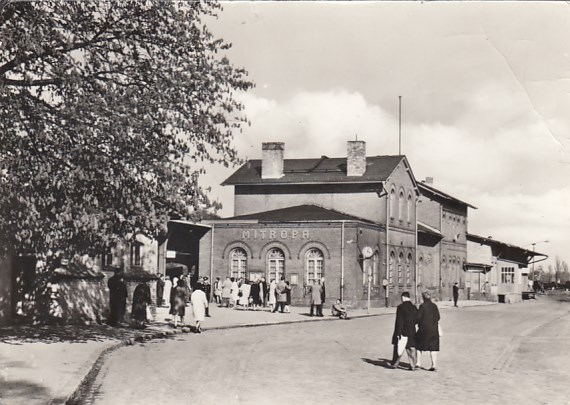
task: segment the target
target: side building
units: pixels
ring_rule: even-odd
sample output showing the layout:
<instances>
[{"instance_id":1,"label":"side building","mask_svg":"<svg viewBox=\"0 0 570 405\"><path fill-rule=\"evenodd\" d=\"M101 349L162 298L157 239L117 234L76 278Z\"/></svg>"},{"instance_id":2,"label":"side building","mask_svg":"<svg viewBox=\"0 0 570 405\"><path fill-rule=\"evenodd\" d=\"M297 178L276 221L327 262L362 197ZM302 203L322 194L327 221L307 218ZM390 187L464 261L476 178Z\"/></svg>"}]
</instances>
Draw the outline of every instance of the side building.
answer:
<instances>
[{"instance_id":1,"label":"side building","mask_svg":"<svg viewBox=\"0 0 570 405\"><path fill-rule=\"evenodd\" d=\"M418 287L422 290L429 290L441 300L449 300L452 296L452 288L455 282L459 284L460 294L465 295L465 275L463 269L467 259L468 208L476 209L476 207L466 202L460 200L433 187L433 178L429 178L418 184L419 190L421 195L418 204Z\"/></svg>"}]
</instances>

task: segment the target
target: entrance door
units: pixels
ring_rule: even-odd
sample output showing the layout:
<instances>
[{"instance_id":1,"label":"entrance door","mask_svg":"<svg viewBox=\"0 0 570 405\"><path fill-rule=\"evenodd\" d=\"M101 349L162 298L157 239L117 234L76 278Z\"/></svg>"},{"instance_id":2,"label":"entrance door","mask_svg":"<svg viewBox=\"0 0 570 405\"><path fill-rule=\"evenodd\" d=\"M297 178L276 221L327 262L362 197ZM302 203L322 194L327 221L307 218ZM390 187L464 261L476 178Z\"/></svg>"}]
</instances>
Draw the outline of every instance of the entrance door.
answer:
<instances>
[{"instance_id":1,"label":"entrance door","mask_svg":"<svg viewBox=\"0 0 570 405\"><path fill-rule=\"evenodd\" d=\"M277 248L273 248L267 252L267 278L269 281L273 279L279 281L281 277L285 274L284 266L285 262L285 257L283 251Z\"/></svg>"}]
</instances>

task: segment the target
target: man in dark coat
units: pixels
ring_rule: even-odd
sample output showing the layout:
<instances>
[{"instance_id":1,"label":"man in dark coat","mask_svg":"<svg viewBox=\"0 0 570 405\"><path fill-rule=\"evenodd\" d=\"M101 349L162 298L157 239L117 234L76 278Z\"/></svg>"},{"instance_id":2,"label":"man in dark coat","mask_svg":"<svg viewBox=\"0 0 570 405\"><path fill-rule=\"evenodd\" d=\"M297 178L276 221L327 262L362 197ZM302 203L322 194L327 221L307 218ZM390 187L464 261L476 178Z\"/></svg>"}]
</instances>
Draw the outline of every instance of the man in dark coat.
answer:
<instances>
[{"instance_id":1,"label":"man in dark coat","mask_svg":"<svg viewBox=\"0 0 570 405\"><path fill-rule=\"evenodd\" d=\"M459 289L457 281L453 286L453 294L454 306L457 307L458 307L457 303L458 301L459 293Z\"/></svg>"},{"instance_id":2,"label":"man in dark coat","mask_svg":"<svg viewBox=\"0 0 570 405\"><path fill-rule=\"evenodd\" d=\"M144 323L148 320L147 317L147 306L151 306L151 297L150 288L147 283L143 281L138 284L134 291L133 296L132 311L131 316L135 323L135 327L140 329L145 327Z\"/></svg>"},{"instance_id":3,"label":"man in dark coat","mask_svg":"<svg viewBox=\"0 0 570 405\"><path fill-rule=\"evenodd\" d=\"M268 292L268 285L266 280L265 277L261 277L260 286L261 292L262 298L263 296L263 301L262 303L263 307L267 306Z\"/></svg>"},{"instance_id":4,"label":"man in dark coat","mask_svg":"<svg viewBox=\"0 0 570 405\"><path fill-rule=\"evenodd\" d=\"M108 279L110 314L108 323L114 327L124 321L124 317L126 310L127 289L123 279L123 275L120 268L115 268L114 270L115 274Z\"/></svg>"},{"instance_id":5,"label":"man in dark coat","mask_svg":"<svg viewBox=\"0 0 570 405\"><path fill-rule=\"evenodd\" d=\"M156 303L157 307L161 307L162 305L164 290L165 283L163 274L159 274L159 279L157 280L156 295Z\"/></svg>"},{"instance_id":6,"label":"man in dark coat","mask_svg":"<svg viewBox=\"0 0 570 405\"><path fill-rule=\"evenodd\" d=\"M392 368L398 368L399 364L404 352L404 345L409 359L409 369L413 371L416 365L416 344L415 340L416 336L416 330L415 326L417 321L417 315L418 311L414 304L411 303L409 292L402 292L401 297L402 302L397 308L394 332L392 339L392 343L394 346L394 356L392 362Z\"/></svg>"}]
</instances>

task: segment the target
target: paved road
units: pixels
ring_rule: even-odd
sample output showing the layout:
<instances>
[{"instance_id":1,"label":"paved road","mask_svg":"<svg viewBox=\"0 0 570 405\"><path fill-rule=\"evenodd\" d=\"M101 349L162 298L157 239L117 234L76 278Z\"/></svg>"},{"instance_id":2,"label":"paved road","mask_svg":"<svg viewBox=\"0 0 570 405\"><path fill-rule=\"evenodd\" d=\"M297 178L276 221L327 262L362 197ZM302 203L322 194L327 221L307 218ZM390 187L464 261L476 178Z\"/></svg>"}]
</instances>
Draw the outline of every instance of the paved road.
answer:
<instances>
[{"instance_id":1,"label":"paved road","mask_svg":"<svg viewBox=\"0 0 570 405\"><path fill-rule=\"evenodd\" d=\"M375 404L379 403L438 404L569 404L570 394L570 302L561 302L551 298L542 297L538 300L520 304L451 309L442 311L443 338L438 372L393 370L384 367L391 354L390 340L394 320L392 315L345 321L321 322L214 331L198 335L182 335L173 340L152 342L120 349L108 359L95 382L87 403L104 404L293 404ZM426 354L422 365L429 366L429 360Z\"/></svg>"}]
</instances>

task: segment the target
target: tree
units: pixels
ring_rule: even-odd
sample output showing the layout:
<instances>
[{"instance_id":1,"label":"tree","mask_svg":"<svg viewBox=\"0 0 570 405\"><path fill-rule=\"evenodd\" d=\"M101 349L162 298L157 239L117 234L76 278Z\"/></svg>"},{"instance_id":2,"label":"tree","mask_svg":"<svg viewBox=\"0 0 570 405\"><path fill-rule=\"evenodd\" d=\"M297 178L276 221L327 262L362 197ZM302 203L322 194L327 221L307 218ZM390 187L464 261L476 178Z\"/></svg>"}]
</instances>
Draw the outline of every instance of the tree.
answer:
<instances>
[{"instance_id":1,"label":"tree","mask_svg":"<svg viewBox=\"0 0 570 405\"><path fill-rule=\"evenodd\" d=\"M222 54L230 45L212 36L203 21L220 10L219 4L212 2L168 2L160 0L117 2L67 1L43 2L9 2L0 12L0 165L0 247L13 253L59 251L71 253L98 253L134 232L156 237L163 233L169 215L174 212L184 216L196 211L203 211L214 205L196 182L203 170L192 166L203 162L218 162L227 166L239 160L231 142L233 133L246 122L241 105L234 97L235 91L245 91L252 87L244 70L233 66Z\"/></svg>"}]
</instances>

